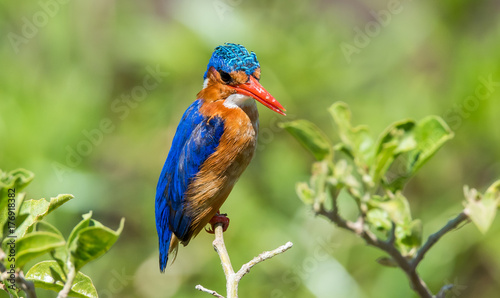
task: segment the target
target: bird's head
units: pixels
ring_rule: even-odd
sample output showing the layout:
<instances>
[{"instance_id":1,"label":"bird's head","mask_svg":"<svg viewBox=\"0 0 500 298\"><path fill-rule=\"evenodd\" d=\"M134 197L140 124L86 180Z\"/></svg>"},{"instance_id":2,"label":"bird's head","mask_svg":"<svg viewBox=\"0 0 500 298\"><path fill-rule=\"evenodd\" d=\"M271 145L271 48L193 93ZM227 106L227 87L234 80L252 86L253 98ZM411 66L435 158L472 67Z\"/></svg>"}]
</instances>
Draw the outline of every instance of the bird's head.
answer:
<instances>
[{"instance_id":1,"label":"bird's head","mask_svg":"<svg viewBox=\"0 0 500 298\"><path fill-rule=\"evenodd\" d=\"M253 98L272 110L280 114L285 115L283 106L268 92L262 86L259 82L260 78L260 65L254 52L249 52L246 48L241 45L230 43L226 43L223 45L216 47L208 64L207 69L204 75L204 88L201 93L205 99L219 100L224 99L226 106L242 106L249 98Z\"/></svg>"}]
</instances>

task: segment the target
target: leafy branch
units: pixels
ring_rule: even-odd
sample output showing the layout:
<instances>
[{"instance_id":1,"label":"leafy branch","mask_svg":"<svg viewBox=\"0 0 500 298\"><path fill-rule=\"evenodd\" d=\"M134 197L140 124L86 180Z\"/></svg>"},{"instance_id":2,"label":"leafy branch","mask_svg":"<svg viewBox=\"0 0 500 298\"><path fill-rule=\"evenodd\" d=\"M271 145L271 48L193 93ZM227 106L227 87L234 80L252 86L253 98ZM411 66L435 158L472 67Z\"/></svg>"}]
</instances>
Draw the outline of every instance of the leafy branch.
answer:
<instances>
[{"instance_id":1,"label":"leafy branch","mask_svg":"<svg viewBox=\"0 0 500 298\"><path fill-rule=\"evenodd\" d=\"M455 218L451 220L441 229L430 236L427 241L418 251L417 255L410 259L405 256L394 246L395 232L393 228L388 239L382 240L378 238L368 229L362 228L362 220L360 217L357 222L351 222L341 217L338 213L337 207L330 212L322 208L315 213L326 217L338 226L354 233L363 239L369 245L379 248L388 254L392 258L388 260L379 258L379 262L390 266L395 263L399 267L407 274L412 289L422 297L434 297L429 289L425 283L417 273L416 268L422 259L425 253L446 233L454 229L459 225L468 219L466 213L466 209ZM436 298L444 298L445 293L444 289L451 289L449 285L445 285L440 293L442 293L435 296ZM333 203L337 205L336 198Z\"/></svg>"},{"instance_id":2,"label":"leafy branch","mask_svg":"<svg viewBox=\"0 0 500 298\"><path fill-rule=\"evenodd\" d=\"M444 143L453 137L453 133L441 118L434 116L427 117L417 122L410 120L404 120L391 124L375 141L370 135L366 126L352 127L350 110L344 102L337 102L328 110L339 130L340 143L333 145L325 134L314 124L306 120L299 120L280 124L294 137L316 158L309 183L298 183L296 189L299 196L318 215L322 215L339 227L355 234L368 244L385 252L389 256L378 259L379 263L386 266L399 267L407 276L412 289L421 297L433 297L442 298L454 285L444 285L436 295L432 293L417 272L417 268L427 252L447 233L472 220L481 232L486 232L494 219L500 200L500 180L496 182L483 194L464 186L465 201L463 211L437 231L429 236L426 242L422 243L422 221L412 219L409 203L403 192L404 187L412 176L431 158ZM338 197L347 197L353 200L358 208L357 220L353 221L347 220L342 216L338 206Z\"/></svg>"},{"instance_id":3,"label":"leafy branch","mask_svg":"<svg viewBox=\"0 0 500 298\"><path fill-rule=\"evenodd\" d=\"M261 253L261 254L242 266L236 273L231 264L230 258L226 248L223 236L223 227L222 223L216 223L214 229L215 239L213 242L213 246L220 258L223 270L226 277L226 282L227 298L238 298L238 285L243 276L250 272L250 269L257 264L273 257L284 252L292 247L293 243L289 242L279 247L274 250ZM200 291L208 293L219 298L223 298L225 297L213 290L208 289L198 284L195 288Z\"/></svg>"},{"instance_id":4,"label":"leafy branch","mask_svg":"<svg viewBox=\"0 0 500 298\"><path fill-rule=\"evenodd\" d=\"M124 226L124 219L121 220L119 228L114 231L95 220L91 219L92 212L83 215L83 220L75 226L68 238L64 238L61 232L54 226L43 220L47 215L65 203L73 199L72 195L62 194L50 199L25 200L25 193L20 192L31 182L34 176L31 172L20 169L7 173L0 170L0 237L1 241L0 256L1 287L8 292L10 297L20 297L20 291L24 292L27 297L36 297L35 288L42 288L59 292L58 298L75 297L97 297L97 292L90 278L80 271L83 266L106 253L117 240ZM42 261L30 267L25 275L24 267L31 261L48 253L52 259Z\"/></svg>"}]
</instances>

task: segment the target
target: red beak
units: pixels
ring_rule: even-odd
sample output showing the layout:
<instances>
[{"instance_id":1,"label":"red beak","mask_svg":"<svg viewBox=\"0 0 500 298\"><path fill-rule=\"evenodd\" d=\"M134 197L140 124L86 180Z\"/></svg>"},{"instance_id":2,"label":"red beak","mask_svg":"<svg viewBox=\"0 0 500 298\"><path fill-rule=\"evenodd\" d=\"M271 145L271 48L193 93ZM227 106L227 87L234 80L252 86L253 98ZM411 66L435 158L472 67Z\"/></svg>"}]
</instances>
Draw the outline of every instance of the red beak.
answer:
<instances>
[{"instance_id":1,"label":"red beak","mask_svg":"<svg viewBox=\"0 0 500 298\"><path fill-rule=\"evenodd\" d=\"M250 78L247 83L234 86L233 87L238 93L252 97L270 109L282 115L287 115L283 112L286 111L284 107L267 91L264 88L254 77L250 75Z\"/></svg>"}]
</instances>

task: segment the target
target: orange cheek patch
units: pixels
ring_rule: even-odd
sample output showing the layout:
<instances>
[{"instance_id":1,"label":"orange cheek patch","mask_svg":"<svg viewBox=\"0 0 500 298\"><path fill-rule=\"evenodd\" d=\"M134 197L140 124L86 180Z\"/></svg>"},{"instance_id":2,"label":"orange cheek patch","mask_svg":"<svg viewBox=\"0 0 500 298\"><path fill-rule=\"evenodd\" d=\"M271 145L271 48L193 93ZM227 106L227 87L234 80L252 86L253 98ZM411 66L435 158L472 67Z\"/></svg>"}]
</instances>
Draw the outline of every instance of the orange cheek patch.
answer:
<instances>
[{"instance_id":1,"label":"orange cheek patch","mask_svg":"<svg viewBox=\"0 0 500 298\"><path fill-rule=\"evenodd\" d=\"M243 71L237 71L239 72L231 73L231 75L234 81L234 84L242 84L246 83L248 79L248 75Z\"/></svg>"},{"instance_id":2,"label":"orange cheek patch","mask_svg":"<svg viewBox=\"0 0 500 298\"><path fill-rule=\"evenodd\" d=\"M261 72L260 68L257 68L252 75L258 80L260 80Z\"/></svg>"},{"instance_id":3,"label":"orange cheek patch","mask_svg":"<svg viewBox=\"0 0 500 298\"><path fill-rule=\"evenodd\" d=\"M207 77L208 81L206 88L202 89L197 95L198 99L202 98L207 102L211 102L227 98L230 95L237 92L232 88L219 82L218 80L213 78L217 75L210 73Z\"/></svg>"}]
</instances>

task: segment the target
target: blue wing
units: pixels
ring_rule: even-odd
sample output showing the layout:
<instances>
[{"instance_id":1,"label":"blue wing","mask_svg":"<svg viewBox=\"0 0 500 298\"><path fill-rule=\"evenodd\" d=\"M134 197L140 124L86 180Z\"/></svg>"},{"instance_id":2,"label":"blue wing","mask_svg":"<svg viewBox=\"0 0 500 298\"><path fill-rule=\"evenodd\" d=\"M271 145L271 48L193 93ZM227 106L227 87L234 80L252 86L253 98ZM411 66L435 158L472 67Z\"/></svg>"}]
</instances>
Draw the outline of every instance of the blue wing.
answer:
<instances>
[{"instance_id":1,"label":"blue wing","mask_svg":"<svg viewBox=\"0 0 500 298\"><path fill-rule=\"evenodd\" d=\"M192 218L183 213L185 202L185 193L191 181L195 176L204 162L217 148L224 129L224 121L219 117L208 117L203 115L198 111L203 101L197 100L187 109L182 118L175 134L170 151L164 165L157 185L155 210L157 231L159 239L160 261L160 268L163 273L167 263L171 237L173 232L181 241L187 241L192 236L188 233Z\"/></svg>"}]
</instances>

